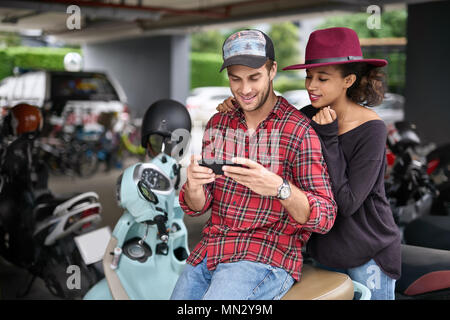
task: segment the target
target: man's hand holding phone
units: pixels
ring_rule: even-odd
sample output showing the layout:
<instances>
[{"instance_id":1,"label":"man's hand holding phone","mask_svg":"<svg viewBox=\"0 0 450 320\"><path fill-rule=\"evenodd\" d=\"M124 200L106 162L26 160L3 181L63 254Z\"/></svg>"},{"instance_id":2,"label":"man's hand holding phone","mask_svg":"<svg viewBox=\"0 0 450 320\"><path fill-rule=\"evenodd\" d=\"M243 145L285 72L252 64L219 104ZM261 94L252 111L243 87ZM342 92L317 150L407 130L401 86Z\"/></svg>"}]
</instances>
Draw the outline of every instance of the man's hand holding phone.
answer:
<instances>
[{"instance_id":1,"label":"man's hand holding phone","mask_svg":"<svg viewBox=\"0 0 450 320\"><path fill-rule=\"evenodd\" d=\"M200 167L199 162L203 158L199 155L192 155L190 164L187 168L187 187L192 190L202 189L201 187L205 184L210 183L214 181L216 176L213 171L213 170L207 167L201 166Z\"/></svg>"},{"instance_id":2,"label":"man's hand holding phone","mask_svg":"<svg viewBox=\"0 0 450 320\"><path fill-rule=\"evenodd\" d=\"M187 168L187 176L186 187L185 200L188 207L194 211L200 212L204 207L206 202L206 198L204 190L203 185L210 183L214 181L216 176L211 169L201 166L197 163L202 159L200 155L192 155L190 164Z\"/></svg>"}]
</instances>

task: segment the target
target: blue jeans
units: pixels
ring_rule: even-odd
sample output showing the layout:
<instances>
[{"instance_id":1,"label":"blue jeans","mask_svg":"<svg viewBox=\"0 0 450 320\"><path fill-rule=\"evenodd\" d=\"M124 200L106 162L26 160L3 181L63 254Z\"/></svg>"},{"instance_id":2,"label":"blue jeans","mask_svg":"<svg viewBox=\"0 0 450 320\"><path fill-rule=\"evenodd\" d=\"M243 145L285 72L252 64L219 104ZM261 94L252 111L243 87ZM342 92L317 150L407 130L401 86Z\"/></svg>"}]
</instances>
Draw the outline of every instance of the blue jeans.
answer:
<instances>
[{"instance_id":1,"label":"blue jeans","mask_svg":"<svg viewBox=\"0 0 450 320\"><path fill-rule=\"evenodd\" d=\"M215 270L208 270L206 264L206 257L196 266L186 265L177 282L171 296L172 300L265 300L278 300L290 289L294 282L294 280L290 274L283 269L257 262L246 261L242 261L227 263L219 263Z\"/></svg>"},{"instance_id":2,"label":"blue jeans","mask_svg":"<svg viewBox=\"0 0 450 320\"><path fill-rule=\"evenodd\" d=\"M362 284L368 288L371 292L371 300L395 300L395 284L396 280L386 275L373 259L364 264L360 266L352 268L347 269L343 269L331 268L320 264L316 264L320 267L329 270L343 273L348 274L351 279Z\"/></svg>"}]
</instances>

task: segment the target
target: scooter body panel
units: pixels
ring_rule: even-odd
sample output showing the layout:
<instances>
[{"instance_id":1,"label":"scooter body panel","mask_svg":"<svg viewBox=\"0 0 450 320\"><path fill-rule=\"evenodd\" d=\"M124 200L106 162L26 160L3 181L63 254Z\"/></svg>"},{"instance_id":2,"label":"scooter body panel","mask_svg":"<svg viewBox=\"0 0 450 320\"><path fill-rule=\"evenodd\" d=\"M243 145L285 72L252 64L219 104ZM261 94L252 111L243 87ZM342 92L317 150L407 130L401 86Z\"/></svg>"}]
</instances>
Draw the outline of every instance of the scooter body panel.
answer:
<instances>
[{"instance_id":1,"label":"scooter body panel","mask_svg":"<svg viewBox=\"0 0 450 320\"><path fill-rule=\"evenodd\" d=\"M175 159L161 154L149 163L138 163L128 168L123 172L118 193L120 205L126 210L114 228L112 235L117 241L116 247L121 249L121 254L116 267L113 271L117 276L121 285L130 299L169 299L179 275L184 268L186 259L189 255L187 243L187 230L183 221L184 214L176 197L173 180L177 177L174 172ZM144 197L138 187L138 183L142 180L143 173L145 169L157 171L164 181L171 181L160 188L151 189L157 196L157 202L151 202ZM104 283L100 283L92 288L84 299L112 299L114 295L110 290L106 279ZM168 240L162 241L157 224L152 220L159 215L163 215L167 217L165 225L168 231ZM144 248L146 253L143 257L138 254ZM111 253L106 251L105 256Z\"/></svg>"},{"instance_id":2,"label":"scooter body panel","mask_svg":"<svg viewBox=\"0 0 450 320\"><path fill-rule=\"evenodd\" d=\"M86 300L112 300L113 298L109 289L108 284L106 279L103 279L100 281L91 288L84 297L83 299Z\"/></svg>"}]
</instances>

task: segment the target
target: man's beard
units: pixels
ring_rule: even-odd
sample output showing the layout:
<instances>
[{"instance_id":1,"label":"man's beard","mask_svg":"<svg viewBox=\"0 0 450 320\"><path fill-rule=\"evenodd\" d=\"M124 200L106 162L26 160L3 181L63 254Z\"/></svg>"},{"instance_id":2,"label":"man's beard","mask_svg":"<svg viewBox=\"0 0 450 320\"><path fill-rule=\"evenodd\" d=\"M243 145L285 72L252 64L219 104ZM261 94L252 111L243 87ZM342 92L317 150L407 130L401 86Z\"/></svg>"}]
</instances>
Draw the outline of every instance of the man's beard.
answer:
<instances>
[{"instance_id":1,"label":"man's beard","mask_svg":"<svg viewBox=\"0 0 450 320\"><path fill-rule=\"evenodd\" d=\"M255 111L261 108L266 102L269 96L271 90L270 83L270 79L267 88L266 86L267 90L264 92L263 93L263 97L260 101L260 102L254 109L250 110L247 110L250 112Z\"/></svg>"}]
</instances>

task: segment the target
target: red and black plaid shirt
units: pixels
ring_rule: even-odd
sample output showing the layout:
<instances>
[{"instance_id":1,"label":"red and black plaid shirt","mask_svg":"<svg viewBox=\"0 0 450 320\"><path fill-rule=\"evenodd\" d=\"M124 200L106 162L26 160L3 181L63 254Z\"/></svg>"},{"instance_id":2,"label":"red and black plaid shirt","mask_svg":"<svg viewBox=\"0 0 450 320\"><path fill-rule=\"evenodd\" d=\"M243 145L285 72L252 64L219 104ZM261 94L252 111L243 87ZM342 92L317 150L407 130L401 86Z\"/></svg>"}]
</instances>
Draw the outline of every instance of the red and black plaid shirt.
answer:
<instances>
[{"instance_id":1,"label":"red and black plaid shirt","mask_svg":"<svg viewBox=\"0 0 450 320\"><path fill-rule=\"evenodd\" d=\"M203 141L202 157L229 160L234 156L241 156L254 160L294 184L306 194L311 209L309 221L302 225L296 222L275 197L259 195L228 177L221 176L212 183L204 185L206 204L200 212L191 211L184 200L185 184L181 190L179 196L180 204L185 213L192 216L201 215L211 208L211 216L203 230L203 236L188 258L187 263L197 265L207 254L207 267L213 271L218 263L233 262L244 260L259 262L282 268L289 272L296 281L300 280L303 261L301 250L309 238L312 232L327 233L333 225L337 210L326 165L321 150L320 140L310 125L310 120L280 96L272 111L264 121L260 123L254 134L249 134L243 113L238 109L228 114L216 113L207 124Z\"/></svg>"}]
</instances>

